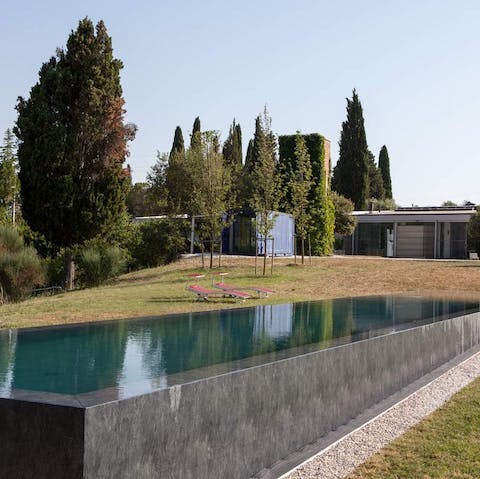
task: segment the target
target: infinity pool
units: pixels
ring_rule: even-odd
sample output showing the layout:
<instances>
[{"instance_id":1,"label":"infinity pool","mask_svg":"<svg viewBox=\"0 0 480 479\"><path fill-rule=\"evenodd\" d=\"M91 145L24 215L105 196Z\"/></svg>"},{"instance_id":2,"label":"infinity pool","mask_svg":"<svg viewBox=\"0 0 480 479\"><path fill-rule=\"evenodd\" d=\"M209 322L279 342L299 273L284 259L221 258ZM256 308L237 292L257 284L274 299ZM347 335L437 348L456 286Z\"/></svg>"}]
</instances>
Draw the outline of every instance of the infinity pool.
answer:
<instances>
[{"instance_id":1,"label":"infinity pool","mask_svg":"<svg viewBox=\"0 0 480 479\"><path fill-rule=\"evenodd\" d=\"M73 395L108 389L120 398L129 397L189 381L360 340L479 311L479 302L386 296L382 297L354 298L250 307L238 309L62 326L0 332L0 397L9 398L14 390L25 390Z\"/></svg>"}]
</instances>

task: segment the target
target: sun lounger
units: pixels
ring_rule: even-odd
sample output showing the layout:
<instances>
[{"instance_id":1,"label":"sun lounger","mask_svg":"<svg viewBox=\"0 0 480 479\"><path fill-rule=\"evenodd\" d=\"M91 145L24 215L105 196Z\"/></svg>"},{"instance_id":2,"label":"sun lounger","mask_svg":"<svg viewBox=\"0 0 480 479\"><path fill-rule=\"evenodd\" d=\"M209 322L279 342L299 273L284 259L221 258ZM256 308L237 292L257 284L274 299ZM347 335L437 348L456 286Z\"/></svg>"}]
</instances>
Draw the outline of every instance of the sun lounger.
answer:
<instances>
[{"instance_id":1,"label":"sun lounger","mask_svg":"<svg viewBox=\"0 0 480 479\"><path fill-rule=\"evenodd\" d=\"M246 290L249 291L254 291L260 296L267 296L271 293L275 293L275 291L267 288L254 286L243 287L239 287L232 285L227 284L223 282L219 282L214 284L215 287L222 290L226 292L233 291L242 291Z\"/></svg>"},{"instance_id":2,"label":"sun lounger","mask_svg":"<svg viewBox=\"0 0 480 479\"><path fill-rule=\"evenodd\" d=\"M207 300L211 297L231 297L236 299L240 299L244 300L249 298L252 296L247 293L233 289L227 291L223 290L210 290L198 285L188 285L186 289L198 295L198 299Z\"/></svg>"}]
</instances>

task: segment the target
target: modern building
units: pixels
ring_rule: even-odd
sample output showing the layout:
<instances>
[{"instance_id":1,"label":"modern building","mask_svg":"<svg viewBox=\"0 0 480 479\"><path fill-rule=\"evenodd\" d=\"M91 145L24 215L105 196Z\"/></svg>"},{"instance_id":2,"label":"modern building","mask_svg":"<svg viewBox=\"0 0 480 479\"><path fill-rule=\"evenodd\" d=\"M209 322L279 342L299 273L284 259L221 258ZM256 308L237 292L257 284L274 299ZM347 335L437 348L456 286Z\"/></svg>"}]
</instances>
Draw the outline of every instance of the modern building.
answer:
<instances>
[{"instance_id":1,"label":"modern building","mask_svg":"<svg viewBox=\"0 0 480 479\"><path fill-rule=\"evenodd\" d=\"M227 254L255 255L255 248L257 248L257 255L264 255L264 245L261 236L256 227L257 222L255 213L251 211L249 212L237 212L234 216L233 222L230 227L224 229L222 233L222 253ZM273 249L273 256L292 256L294 253L294 244L295 224L293 216L290 214L279 212L274 212L270 214L275 216L275 223L267 240L267 255L271 257Z\"/></svg>"},{"instance_id":2,"label":"modern building","mask_svg":"<svg viewBox=\"0 0 480 479\"><path fill-rule=\"evenodd\" d=\"M357 225L353 234L344 239L345 254L370 255L403 258L447 258L464 259L468 257L467 242L467 225L475 212L475 205L469 205L464 207L423 207L400 208L390 211L357 211L353 213L357 220Z\"/></svg>"}]
</instances>

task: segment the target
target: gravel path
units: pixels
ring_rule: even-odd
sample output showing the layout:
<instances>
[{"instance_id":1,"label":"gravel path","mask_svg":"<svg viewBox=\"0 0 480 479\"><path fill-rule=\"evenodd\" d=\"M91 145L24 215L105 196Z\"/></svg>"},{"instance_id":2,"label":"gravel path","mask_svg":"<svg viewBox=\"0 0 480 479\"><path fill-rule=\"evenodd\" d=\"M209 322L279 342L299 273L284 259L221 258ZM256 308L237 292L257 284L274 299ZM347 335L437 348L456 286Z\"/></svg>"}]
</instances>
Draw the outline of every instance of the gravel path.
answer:
<instances>
[{"instance_id":1,"label":"gravel path","mask_svg":"<svg viewBox=\"0 0 480 479\"><path fill-rule=\"evenodd\" d=\"M480 375L480 351L453 368L364 425L346 436L292 471L282 476L281 479L337 479L344 478L373 454L448 401L452 395L468 384Z\"/></svg>"}]
</instances>

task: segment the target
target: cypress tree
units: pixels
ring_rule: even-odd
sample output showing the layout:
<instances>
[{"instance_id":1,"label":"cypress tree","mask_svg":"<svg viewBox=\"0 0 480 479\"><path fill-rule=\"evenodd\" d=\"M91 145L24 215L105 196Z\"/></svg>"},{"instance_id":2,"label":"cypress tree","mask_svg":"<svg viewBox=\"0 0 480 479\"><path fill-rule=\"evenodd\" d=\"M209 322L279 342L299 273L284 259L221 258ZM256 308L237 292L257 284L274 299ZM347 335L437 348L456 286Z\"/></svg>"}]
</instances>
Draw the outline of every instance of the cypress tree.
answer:
<instances>
[{"instance_id":1,"label":"cypress tree","mask_svg":"<svg viewBox=\"0 0 480 479\"><path fill-rule=\"evenodd\" d=\"M380 150L379 157L379 168L383 181L384 188L385 192L385 198L389 199L393 199L390 171L390 164L388 152L387 148L384 144Z\"/></svg>"},{"instance_id":2,"label":"cypress tree","mask_svg":"<svg viewBox=\"0 0 480 479\"><path fill-rule=\"evenodd\" d=\"M128 189L128 172L122 166L127 154L127 140L133 139L136 127L124 124L124 103L120 81L121 61L113 57L112 43L102 20L95 27L89 18L79 21L78 29L70 34L65 51L61 50L40 68L38 84L32 88L28 99L19 98L17 106L18 116L15 132L19 140L18 154L23 216L33 231L38 232L58 248L66 248L66 285L71 288L73 281L73 266L71 248L98 235L107 233L125 213L125 199Z\"/></svg>"},{"instance_id":3,"label":"cypress tree","mask_svg":"<svg viewBox=\"0 0 480 479\"><path fill-rule=\"evenodd\" d=\"M332 189L338 193L352 200L356 209L360 210L366 207L368 196L368 149L364 125L363 110L357 94L354 88L351 100L347 98L347 120L343 122L341 136L339 144L340 148L339 159L333 171L332 185Z\"/></svg>"},{"instance_id":4,"label":"cypress tree","mask_svg":"<svg viewBox=\"0 0 480 479\"><path fill-rule=\"evenodd\" d=\"M183 135L180 126L177 126L175 130L173 143L172 146L170 153L170 157L175 153L177 153L183 155L185 154L185 149Z\"/></svg>"},{"instance_id":5,"label":"cypress tree","mask_svg":"<svg viewBox=\"0 0 480 479\"><path fill-rule=\"evenodd\" d=\"M240 125L236 124L235 119L230 127L228 136L223 146L223 155L225 164L236 169L240 169L242 166L243 153L242 152L242 141L241 130Z\"/></svg>"},{"instance_id":6,"label":"cypress tree","mask_svg":"<svg viewBox=\"0 0 480 479\"><path fill-rule=\"evenodd\" d=\"M255 119L255 132L251 147L249 143L249 152L247 149L247 156L245 164L246 171L251 173L255 170L256 164L258 160L260 152L260 147L264 139L265 134L264 130L262 126L262 121L260 115Z\"/></svg>"},{"instance_id":7,"label":"cypress tree","mask_svg":"<svg viewBox=\"0 0 480 479\"><path fill-rule=\"evenodd\" d=\"M383 180L380 169L377 166L375 162L375 158L373 154L369 149L368 152L368 165L369 169L368 178L368 194L367 198L369 199L373 198L379 200L385 199L385 191L383 183Z\"/></svg>"},{"instance_id":8,"label":"cypress tree","mask_svg":"<svg viewBox=\"0 0 480 479\"><path fill-rule=\"evenodd\" d=\"M196 117L194 121L193 126L190 143L190 148L193 150L197 150L201 149L201 125L199 117Z\"/></svg>"}]
</instances>

